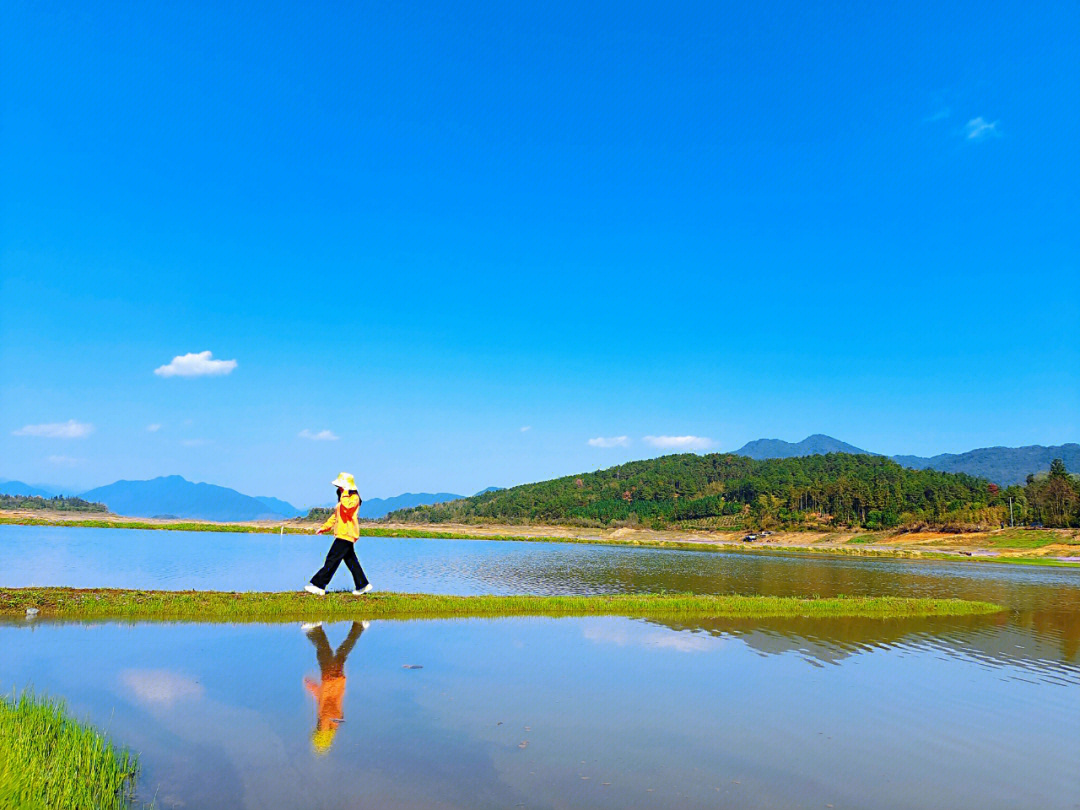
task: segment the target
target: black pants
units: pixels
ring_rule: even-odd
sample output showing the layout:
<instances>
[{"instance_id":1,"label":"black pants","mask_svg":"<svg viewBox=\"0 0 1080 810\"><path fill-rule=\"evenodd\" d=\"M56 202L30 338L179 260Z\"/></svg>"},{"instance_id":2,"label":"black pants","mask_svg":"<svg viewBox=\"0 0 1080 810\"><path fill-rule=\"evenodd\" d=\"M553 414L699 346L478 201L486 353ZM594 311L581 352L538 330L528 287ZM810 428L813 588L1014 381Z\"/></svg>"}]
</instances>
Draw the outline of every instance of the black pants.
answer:
<instances>
[{"instance_id":1,"label":"black pants","mask_svg":"<svg viewBox=\"0 0 1080 810\"><path fill-rule=\"evenodd\" d=\"M362 633L364 628L360 622L353 622L348 635L335 652L330 646L324 630L321 626L315 628L307 632L307 636L315 646L321 674L324 681L329 677L343 674L346 659Z\"/></svg>"},{"instance_id":2,"label":"black pants","mask_svg":"<svg viewBox=\"0 0 1080 810\"><path fill-rule=\"evenodd\" d=\"M331 580L340 563L344 561L353 576L356 590L360 590L368 584L368 580L360 564L355 552L354 543L336 537L326 557L324 565L312 578L310 583L321 589L325 589Z\"/></svg>"}]
</instances>

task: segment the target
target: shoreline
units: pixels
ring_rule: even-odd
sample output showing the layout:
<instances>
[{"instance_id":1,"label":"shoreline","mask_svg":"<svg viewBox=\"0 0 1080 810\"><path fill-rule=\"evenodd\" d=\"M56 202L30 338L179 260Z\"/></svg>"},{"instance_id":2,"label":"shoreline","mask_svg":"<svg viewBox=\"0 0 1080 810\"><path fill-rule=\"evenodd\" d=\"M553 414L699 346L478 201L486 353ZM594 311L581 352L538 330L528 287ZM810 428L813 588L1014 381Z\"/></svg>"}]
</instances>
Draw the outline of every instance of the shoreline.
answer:
<instances>
[{"instance_id":1,"label":"shoreline","mask_svg":"<svg viewBox=\"0 0 1080 810\"><path fill-rule=\"evenodd\" d=\"M403 524L368 521L360 524L361 537L457 539L515 542L557 542L674 550L801 554L866 557L909 560L941 560L1080 567L1080 529L1040 529L1012 528L966 533L839 530L834 532L810 531L780 531L751 543L741 542L745 532L686 529L646 529L636 528L598 529L552 525ZM45 513L27 510L14 510L0 514L0 525L59 526L99 528L281 534L311 534L321 524L301 518L275 522L257 521L228 523L158 518L128 518L110 514L89 518L86 513Z\"/></svg>"},{"instance_id":2,"label":"shoreline","mask_svg":"<svg viewBox=\"0 0 1080 810\"><path fill-rule=\"evenodd\" d=\"M485 618L524 616L568 617L615 616L634 618L870 618L883 619L941 616L986 615L1005 611L1003 606L986 602L957 599L894 597L848 597L812 598L761 596L674 594L634 594L575 596L459 596L378 592L358 598L344 591L319 597L300 592L249 592L179 591L44 587L36 588L0 588L0 618L26 623L55 619L154 621L279 622L322 620ZM38 611L28 616L27 609Z\"/></svg>"}]
</instances>

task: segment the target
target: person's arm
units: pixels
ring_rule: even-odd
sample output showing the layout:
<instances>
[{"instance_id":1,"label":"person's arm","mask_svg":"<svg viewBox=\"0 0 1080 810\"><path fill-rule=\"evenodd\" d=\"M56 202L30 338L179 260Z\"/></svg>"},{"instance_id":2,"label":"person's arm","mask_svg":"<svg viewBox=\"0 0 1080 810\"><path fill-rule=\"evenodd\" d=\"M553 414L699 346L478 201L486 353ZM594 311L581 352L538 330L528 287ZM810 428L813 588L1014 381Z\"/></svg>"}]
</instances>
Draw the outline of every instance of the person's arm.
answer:
<instances>
[{"instance_id":1,"label":"person's arm","mask_svg":"<svg viewBox=\"0 0 1080 810\"><path fill-rule=\"evenodd\" d=\"M335 506L331 515L317 531L316 529L316 534L321 534L333 530L337 517L337 506Z\"/></svg>"}]
</instances>

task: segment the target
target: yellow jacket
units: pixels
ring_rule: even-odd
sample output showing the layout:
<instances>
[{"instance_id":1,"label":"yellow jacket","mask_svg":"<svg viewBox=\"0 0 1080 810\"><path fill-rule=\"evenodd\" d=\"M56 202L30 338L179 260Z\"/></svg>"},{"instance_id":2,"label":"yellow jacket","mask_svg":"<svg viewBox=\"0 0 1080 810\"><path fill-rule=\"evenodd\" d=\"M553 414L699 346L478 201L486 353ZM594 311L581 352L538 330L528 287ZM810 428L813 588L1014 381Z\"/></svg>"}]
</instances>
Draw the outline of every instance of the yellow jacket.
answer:
<instances>
[{"instance_id":1,"label":"yellow jacket","mask_svg":"<svg viewBox=\"0 0 1080 810\"><path fill-rule=\"evenodd\" d=\"M327 531L332 529L336 538L354 542L359 538L359 527L358 512L362 499L354 492L343 494L333 513L322 526L320 531Z\"/></svg>"}]
</instances>

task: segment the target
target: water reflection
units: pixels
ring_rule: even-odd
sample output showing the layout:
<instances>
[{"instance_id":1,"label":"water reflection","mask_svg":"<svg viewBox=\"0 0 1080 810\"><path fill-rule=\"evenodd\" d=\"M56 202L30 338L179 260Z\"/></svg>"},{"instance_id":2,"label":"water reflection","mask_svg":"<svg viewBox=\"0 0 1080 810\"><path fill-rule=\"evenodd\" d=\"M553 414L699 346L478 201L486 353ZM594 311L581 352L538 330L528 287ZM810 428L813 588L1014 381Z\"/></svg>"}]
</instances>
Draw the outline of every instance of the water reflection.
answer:
<instances>
[{"instance_id":1,"label":"water reflection","mask_svg":"<svg viewBox=\"0 0 1080 810\"><path fill-rule=\"evenodd\" d=\"M324 754L329 750L340 723L344 722L343 702L346 684L345 661L369 623L353 621L345 639L335 652L331 647L321 623L305 624L303 628L307 637L315 647L321 680L317 682L308 677L304 677L304 685L315 699L317 710L316 727L311 736L312 747L316 753Z\"/></svg>"},{"instance_id":2,"label":"water reflection","mask_svg":"<svg viewBox=\"0 0 1080 810\"><path fill-rule=\"evenodd\" d=\"M664 622L594 617L585 619L380 621L372 623L359 656L355 648L364 626L343 622L300 630L293 624L52 623L0 625L0 681L65 698L71 708L141 754L139 800L161 807L238 808L342 808L358 806L417 808L538 807L561 808L835 807L1071 808L1080 792L1075 763L1080 756L1080 677L1074 668L1039 663L1041 654L1009 622L983 617L888 622L853 620ZM313 713L316 732L334 729L324 751L313 750ZM345 708L345 675L353 679Z\"/></svg>"},{"instance_id":3,"label":"water reflection","mask_svg":"<svg viewBox=\"0 0 1080 810\"><path fill-rule=\"evenodd\" d=\"M758 594L785 596L881 595L953 597L991 601L1007 606L1010 611L986 620L1009 631L988 636L982 624L954 635L957 625L900 623L864 625L849 621L831 622L832 632L845 634L823 654L826 658L866 644L891 643L875 634L900 633L902 638L937 638L941 644L957 646L987 663L1021 661L1040 668L1044 662L1080 667L1080 570L966 562L922 562L873 559L669 551L550 543L511 543L420 539L362 538L356 550L380 589L412 592L581 594L675 592ZM0 526L0 585L56 584L77 586L297 590L304 584L296 572L307 570L323 551L310 537L169 532L169 543L161 545L161 533L55 527Z\"/></svg>"}]
</instances>

